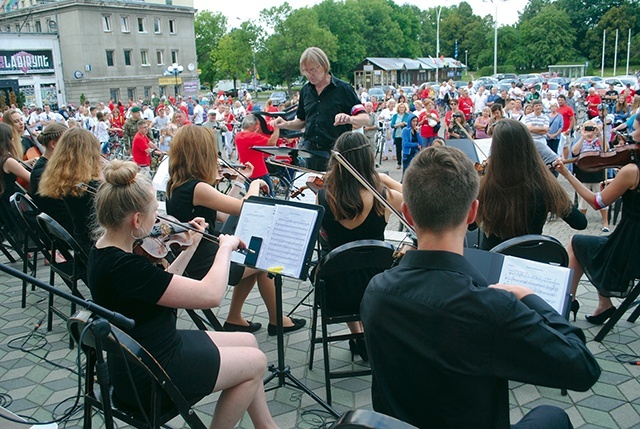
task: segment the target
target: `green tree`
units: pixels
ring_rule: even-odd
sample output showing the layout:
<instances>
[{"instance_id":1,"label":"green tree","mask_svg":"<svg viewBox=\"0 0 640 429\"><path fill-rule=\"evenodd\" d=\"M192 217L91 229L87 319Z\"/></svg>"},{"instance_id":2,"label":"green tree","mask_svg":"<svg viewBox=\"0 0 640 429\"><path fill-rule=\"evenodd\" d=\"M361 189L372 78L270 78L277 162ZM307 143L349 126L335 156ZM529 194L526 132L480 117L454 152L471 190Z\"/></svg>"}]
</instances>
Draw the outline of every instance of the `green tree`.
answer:
<instances>
[{"instance_id":1,"label":"green tree","mask_svg":"<svg viewBox=\"0 0 640 429\"><path fill-rule=\"evenodd\" d=\"M211 52L210 58L215 67L218 69L219 76L223 78L229 78L234 80L234 89L236 86L236 80L240 80L249 79L253 69L253 50L259 35L257 27L249 22L243 22L240 28L234 28L227 34L221 38L216 49Z\"/></svg>"},{"instance_id":2,"label":"green tree","mask_svg":"<svg viewBox=\"0 0 640 429\"><path fill-rule=\"evenodd\" d=\"M586 57L591 59L596 64L601 65L602 59L602 50L603 32L606 31L605 65L609 66L613 65L615 50L615 31L619 30L618 59L626 58L628 30L632 29L632 34L636 34L640 28L638 16L640 9L637 5L624 5L619 7L615 7L607 11L602 17L596 27L587 32L583 45L583 49Z\"/></svg>"},{"instance_id":3,"label":"green tree","mask_svg":"<svg viewBox=\"0 0 640 429\"><path fill-rule=\"evenodd\" d=\"M217 79L216 70L211 59L211 52L216 49L221 38L226 33L227 18L220 13L203 10L198 12L195 16L194 26L196 50L198 65L202 71L200 78L202 82L209 82L210 86Z\"/></svg>"},{"instance_id":4,"label":"green tree","mask_svg":"<svg viewBox=\"0 0 640 429\"><path fill-rule=\"evenodd\" d=\"M526 68L539 69L545 68L550 64L554 64L561 61L570 60L576 58L576 53L573 48L575 41L575 35L574 30L571 26L568 14L553 5L549 5L541 8L537 15L519 25L519 29L521 40L526 47L526 57L527 63Z\"/></svg>"},{"instance_id":5,"label":"green tree","mask_svg":"<svg viewBox=\"0 0 640 429\"><path fill-rule=\"evenodd\" d=\"M264 59L264 66L272 83L286 82L290 92L292 81L300 75L299 68L299 57L307 47L318 46L325 52L331 61L335 62L338 45L337 38L330 31L319 25L317 12L308 8L301 8L292 12L281 21L276 23L274 31L264 42L262 55Z\"/></svg>"}]
</instances>

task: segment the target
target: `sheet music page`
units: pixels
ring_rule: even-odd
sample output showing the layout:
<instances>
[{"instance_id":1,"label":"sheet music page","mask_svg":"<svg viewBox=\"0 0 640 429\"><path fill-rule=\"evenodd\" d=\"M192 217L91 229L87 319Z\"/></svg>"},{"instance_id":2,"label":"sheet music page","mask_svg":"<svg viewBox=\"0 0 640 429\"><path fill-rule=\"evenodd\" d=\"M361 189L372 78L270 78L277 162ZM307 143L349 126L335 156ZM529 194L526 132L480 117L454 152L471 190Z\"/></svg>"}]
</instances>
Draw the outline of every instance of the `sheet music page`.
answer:
<instances>
[{"instance_id":1,"label":"sheet music page","mask_svg":"<svg viewBox=\"0 0 640 429\"><path fill-rule=\"evenodd\" d=\"M493 139L489 138L484 139L475 139L476 146L475 147L478 158L480 163L484 161L490 154L490 149L492 140Z\"/></svg>"},{"instance_id":2,"label":"sheet music page","mask_svg":"<svg viewBox=\"0 0 640 429\"><path fill-rule=\"evenodd\" d=\"M256 266L261 269L268 270L275 267L282 267L281 272L284 275L299 278L303 266L307 248L312 235L313 229L318 213L318 211L285 205L276 205L271 227L271 234L264 243L257 261Z\"/></svg>"},{"instance_id":3,"label":"sheet music page","mask_svg":"<svg viewBox=\"0 0 640 429\"><path fill-rule=\"evenodd\" d=\"M269 205L252 203L244 201L242 208L242 212L238 224L236 228L235 235L243 240L247 247L252 236L264 238L262 249L259 256L263 253L271 227L276 207ZM242 265L245 261L245 256L237 252L232 252L231 260Z\"/></svg>"},{"instance_id":4,"label":"sheet music page","mask_svg":"<svg viewBox=\"0 0 640 429\"><path fill-rule=\"evenodd\" d=\"M514 284L528 287L544 300L560 314L563 315L563 308L568 291L571 270L568 268L556 266L510 256L505 256L499 280L500 283L509 284Z\"/></svg>"}]
</instances>

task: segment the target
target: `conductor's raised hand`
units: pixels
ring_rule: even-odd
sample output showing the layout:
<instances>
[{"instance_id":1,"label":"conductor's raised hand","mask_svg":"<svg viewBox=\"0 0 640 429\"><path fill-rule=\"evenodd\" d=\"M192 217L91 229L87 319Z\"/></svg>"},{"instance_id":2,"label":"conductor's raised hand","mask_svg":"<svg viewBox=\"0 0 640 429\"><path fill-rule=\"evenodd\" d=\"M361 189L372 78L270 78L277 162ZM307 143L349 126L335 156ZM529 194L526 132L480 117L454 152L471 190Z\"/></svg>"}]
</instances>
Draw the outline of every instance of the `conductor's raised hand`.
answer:
<instances>
[{"instance_id":1,"label":"conductor's raised hand","mask_svg":"<svg viewBox=\"0 0 640 429\"><path fill-rule=\"evenodd\" d=\"M334 127L335 126L349 124L353 121L351 121L351 116L348 114L342 113L338 113L335 117Z\"/></svg>"}]
</instances>

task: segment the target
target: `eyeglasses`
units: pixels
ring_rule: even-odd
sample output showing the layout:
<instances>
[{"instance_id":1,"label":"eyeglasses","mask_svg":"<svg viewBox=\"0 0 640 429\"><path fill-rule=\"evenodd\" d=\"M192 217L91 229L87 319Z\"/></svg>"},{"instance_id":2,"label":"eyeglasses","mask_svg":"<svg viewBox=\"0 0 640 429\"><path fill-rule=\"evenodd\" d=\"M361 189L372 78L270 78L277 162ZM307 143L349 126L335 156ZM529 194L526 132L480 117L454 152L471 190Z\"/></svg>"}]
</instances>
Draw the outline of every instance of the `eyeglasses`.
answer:
<instances>
[{"instance_id":1,"label":"eyeglasses","mask_svg":"<svg viewBox=\"0 0 640 429\"><path fill-rule=\"evenodd\" d=\"M303 69L301 70L304 75L315 74L317 73L322 69L318 66L313 67L308 69Z\"/></svg>"},{"instance_id":2,"label":"eyeglasses","mask_svg":"<svg viewBox=\"0 0 640 429\"><path fill-rule=\"evenodd\" d=\"M595 131L596 129L596 127L592 126L585 126L584 129L586 131Z\"/></svg>"}]
</instances>

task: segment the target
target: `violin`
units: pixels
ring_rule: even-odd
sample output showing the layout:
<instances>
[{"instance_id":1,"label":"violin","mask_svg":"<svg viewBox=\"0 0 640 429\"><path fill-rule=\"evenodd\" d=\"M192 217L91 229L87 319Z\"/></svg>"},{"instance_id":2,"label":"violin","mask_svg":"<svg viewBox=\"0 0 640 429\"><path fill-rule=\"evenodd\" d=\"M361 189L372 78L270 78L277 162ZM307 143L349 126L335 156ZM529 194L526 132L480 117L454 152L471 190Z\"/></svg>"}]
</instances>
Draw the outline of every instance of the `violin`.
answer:
<instances>
[{"instance_id":1,"label":"violin","mask_svg":"<svg viewBox=\"0 0 640 429\"><path fill-rule=\"evenodd\" d=\"M607 168L620 167L630 163L638 163L640 160L640 144L634 143L614 147L612 150L604 152L594 151L588 151L581 153L578 157L562 161L565 164L575 163L583 172L598 172Z\"/></svg>"},{"instance_id":2,"label":"violin","mask_svg":"<svg viewBox=\"0 0 640 429\"><path fill-rule=\"evenodd\" d=\"M488 158L481 162L482 163L476 162L474 163L474 167L480 176L484 176L486 174L486 170L488 165Z\"/></svg>"},{"instance_id":3,"label":"violin","mask_svg":"<svg viewBox=\"0 0 640 429\"><path fill-rule=\"evenodd\" d=\"M324 189L324 178L319 176L310 176L307 180L305 185L301 186L301 187L291 193L290 198L296 198L304 192L304 190L309 189L316 194L317 194L319 190Z\"/></svg>"},{"instance_id":4,"label":"violin","mask_svg":"<svg viewBox=\"0 0 640 429\"><path fill-rule=\"evenodd\" d=\"M193 244L193 234L192 230L187 228L176 219L171 217L159 217L157 219L148 236L141 239L134 245L134 253L147 257L152 263L161 263L171 249L180 250L185 249Z\"/></svg>"}]
</instances>

